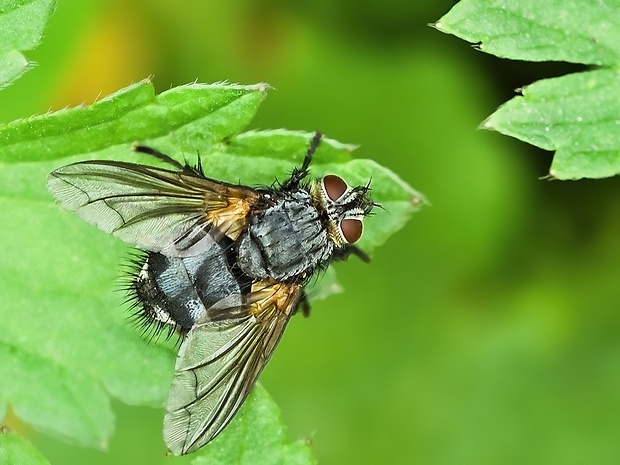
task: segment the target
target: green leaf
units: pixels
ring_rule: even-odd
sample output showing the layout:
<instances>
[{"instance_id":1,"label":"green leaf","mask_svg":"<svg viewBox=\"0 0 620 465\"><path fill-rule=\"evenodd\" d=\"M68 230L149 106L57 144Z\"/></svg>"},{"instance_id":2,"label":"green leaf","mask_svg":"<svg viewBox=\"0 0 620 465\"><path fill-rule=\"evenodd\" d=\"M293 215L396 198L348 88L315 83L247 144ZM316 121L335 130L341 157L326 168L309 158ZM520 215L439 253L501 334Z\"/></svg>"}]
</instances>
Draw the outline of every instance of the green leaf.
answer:
<instances>
[{"instance_id":1,"label":"green leaf","mask_svg":"<svg viewBox=\"0 0 620 465\"><path fill-rule=\"evenodd\" d=\"M596 65L599 69L557 78L544 80L520 89L522 95L514 98L502 106L483 123L482 128L496 130L547 150L556 151L549 175L558 179L599 178L620 174L620 91L618 69L620 58L620 4L616 2L593 2L554 0L543 2L520 0L463 0L435 24L436 28L474 43L481 50L501 57L521 60L542 61L549 60Z\"/></svg>"},{"instance_id":2,"label":"green leaf","mask_svg":"<svg viewBox=\"0 0 620 465\"><path fill-rule=\"evenodd\" d=\"M17 415L35 428L82 445L105 448L113 429L110 395L130 404L163 406L173 373L175 350L173 342L148 344L128 322L122 294L112 292L130 248L57 207L45 187L46 174L59 165L86 159L117 159L161 165L158 159L131 151L134 140L155 147L182 161L200 154L206 173L216 179L260 185L271 184L276 177L283 180L305 155L313 133L282 130L238 133L249 123L264 98L268 86L209 85L193 84L155 95L151 83L146 81L122 90L88 107L78 107L14 122L0 127L0 207L8 227L0 228L0 240L3 245L0 290L2 330L0 334L0 379L11 379L12 383L0 383L0 412L10 405ZM372 177L373 199L384 206L367 223L361 246L369 253L400 227L424 203L423 197L388 170L369 160L352 160L353 147L325 138L317 151L312 171L315 176L329 171L339 173L351 183L365 184ZM309 463L311 455L303 444L284 445L282 436L271 447L282 451L283 463ZM321 298L339 289L332 270L310 291L311 298ZM248 424L258 422L267 402L261 393L245 409ZM253 435L244 439L247 450L230 451L238 441L226 442L226 432L221 436L229 455L251 457L250 446L259 436ZM259 445L272 435L261 432Z\"/></svg>"},{"instance_id":3,"label":"green leaf","mask_svg":"<svg viewBox=\"0 0 620 465\"><path fill-rule=\"evenodd\" d=\"M151 140L155 143L160 136L167 145L172 145L178 150L194 151L198 147L206 150L215 142L238 133L252 119L265 95L268 86L261 84L253 86L213 85L192 84L174 88L156 96L152 82L144 80L107 97L89 106L76 107L18 121L0 128L0 161L9 163L29 161L49 160L77 154L93 152L119 144L125 144L124 150L134 141ZM206 129L199 132L198 127Z\"/></svg>"},{"instance_id":4,"label":"green leaf","mask_svg":"<svg viewBox=\"0 0 620 465\"><path fill-rule=\"evenodd\" d=\"M0 427L0 464L31 465L49 465L49 463L30 443L20 436L6 427Z\"/></svg>"},{"instance_id":5,"label":"green leaf","mask_svg":"<svg viewBox=\"0 0 620 465\"><path fill-rule=\"evenodd\" d=\"M55 0L0 0L0 88L7 86L27 70L32 64L19 52L30 50L36 47L40 42L45 25L55 6Z\"/></svg>"},{"instance_id":6,"label":"green leaf","mask_svg":"<svg viewBox=\"0 0 620 465\"><path fill-rule=\"evenodd\" d=\"M192 461L192 465L303 465L316 463L310 446L307 441L302 440L291 443L287 442L287 435L277 406L262 386L257 385L236 417L222 434L209 445L200 451L197 458Z\"/></svg>"},{"instance_id":7,"label":"green leaf","mask_svg":"<svg viewBox=\"0 0 620 465\"><path fill-rule=\"evenodd\" d=\"M12 346L4 341L0 346L0 359L4 362L1 371L3 379L12 381L0 385L0 397L4 402L8 401L13 407L15 414L35 428L77 443L104 449L107 444L107 439L114 428L108 398L99 385L81 372L69 369L60 361L56 361L53 356L46 356L42 353L30 353L22 348ZM45 389L37 390L35 386L45 384Z\"/></svg>"},{"instance_id":8,"label":"green leaf","mask_svg":"<svg viewBox=\"0 0 620 465\"><path fill-rule=\"evenodd\" d=\"M483 127L496 130L547 150L556 150L549 174L556 179L595 178L607 177L620 173L620 76L616 70L601 69L537 82L523 89L523 97L513 99L502 106L484 123Z\"/></svg>"},{"instance_id":9,"label":"green leaf","mask_svg":"<svg viewBox=\"0 0 620 465\"><path fill-rule=\"evenodd\" d=\"M620 57L620 45L617 34L620 27L620 6L615 2L587 2L576 0L550 0L543 2L532 0L463 0L456 5L434 25L440 31L449 33L473 43L481 50L500 57L532 61L546 61L550 60L589 64L601 66L616 66Z\"/></svg>"}]
</instances>

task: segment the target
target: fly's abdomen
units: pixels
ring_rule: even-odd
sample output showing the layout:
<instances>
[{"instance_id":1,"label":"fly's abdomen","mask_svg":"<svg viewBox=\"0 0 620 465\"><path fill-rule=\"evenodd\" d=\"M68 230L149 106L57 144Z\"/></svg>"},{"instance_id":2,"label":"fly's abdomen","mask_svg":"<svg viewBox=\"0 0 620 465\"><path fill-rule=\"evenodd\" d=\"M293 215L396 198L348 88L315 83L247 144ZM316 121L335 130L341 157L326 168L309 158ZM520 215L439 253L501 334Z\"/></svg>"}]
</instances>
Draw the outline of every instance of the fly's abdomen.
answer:
<instances>
[{"instance_id":1,"label":"fly's abdomen","mask_svg":"<svg viewBox=\"0 0 620 465\"><path fill-rule=\"evenodd\" d=\"M231 250L228 243L224 242L215 244L202 254L190 257L171 257L156 253L149 253L144 264L134 280L133 288L137 298L142 307L142 316L147 324L156 323L161 327L169 324L183 334L187 333L197 322L206 315L207 310L225 298L230 301L232 296L238 296L238 304L241 305L242 295L247 285L241 273L235 273L226 254Z\"/></svg>"},{"instance_id":2,"label":"fly's abdomen","mask_svg":"<svg viewBox=\"0 0 620 465\"><path fill-rule=\"evenodd\" d=\"M251 277L261 279L270 277L276 280L285 280L312 270L318 265L329 258L333 250L333 246L321 221L319 213L306 192L300 191L289 196L259 215L252 218L248 231L240 239L238 249L238 263L240 268Z\"/></svg>"}]
</instances>

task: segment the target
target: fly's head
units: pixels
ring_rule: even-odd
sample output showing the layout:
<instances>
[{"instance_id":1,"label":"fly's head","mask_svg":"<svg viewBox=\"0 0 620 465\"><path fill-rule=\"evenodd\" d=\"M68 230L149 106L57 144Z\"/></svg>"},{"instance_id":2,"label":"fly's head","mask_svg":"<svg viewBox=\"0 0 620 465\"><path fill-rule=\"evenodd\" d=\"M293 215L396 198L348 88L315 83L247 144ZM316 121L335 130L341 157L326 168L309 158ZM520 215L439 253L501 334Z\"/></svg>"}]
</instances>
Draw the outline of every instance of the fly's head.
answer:
<instances>
[{"instance_id":1,"label":"fly's head","mask_svg":"<svg viewBox=\"0 0 620 465\"><path fill-rule=\"evenodd\" d=\"M330 238L338 248L357 242L361 237L363 230L363 220L371 211L376 204L369 199L370 182L364 186L350 187L341 177L334 175L328 175L311 183L311 193L314 200L319 209L324 216Z\"/></svg>"}]
</instances>

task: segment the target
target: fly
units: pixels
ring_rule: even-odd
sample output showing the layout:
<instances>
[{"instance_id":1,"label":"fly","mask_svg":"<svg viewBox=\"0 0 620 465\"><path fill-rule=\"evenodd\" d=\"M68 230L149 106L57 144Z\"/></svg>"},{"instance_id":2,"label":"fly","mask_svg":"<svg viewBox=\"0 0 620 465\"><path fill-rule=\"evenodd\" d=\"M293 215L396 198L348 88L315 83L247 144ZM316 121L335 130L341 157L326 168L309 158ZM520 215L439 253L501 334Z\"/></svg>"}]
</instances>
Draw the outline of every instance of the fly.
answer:
<instances>
[{"instance_id":1,"label":"fly","mask_svg":"<svg viewBox=\"0 0 620 465\"><path fill-rule=\"evenodd\" d=\"M247 397L278 343L290 318L300 307L306 314L309 309L304 289L311 277L334 261L343 260L354 254L367 261L367 256L353 244L362 236L364 218L375 205L369 198L369 185L352 187L333 173L320 179L308 179L310 163L323 135L317 132L311 142L301 167L295 168L287 180L267 188L255 188L218 181L205 176L201 166L182 165L151 147L137 146L134 150L155 156L174 166L174 170L118 161L87 161L60 167L48 176L48 188L61 206L102 230L143 251L135 261L136 269L128 287L142 323L158 332L167 329L182 336L164 418L163 437L170 451L177 455L193 452L211 441L227 426Z\"/></svg>"}]
</instances>

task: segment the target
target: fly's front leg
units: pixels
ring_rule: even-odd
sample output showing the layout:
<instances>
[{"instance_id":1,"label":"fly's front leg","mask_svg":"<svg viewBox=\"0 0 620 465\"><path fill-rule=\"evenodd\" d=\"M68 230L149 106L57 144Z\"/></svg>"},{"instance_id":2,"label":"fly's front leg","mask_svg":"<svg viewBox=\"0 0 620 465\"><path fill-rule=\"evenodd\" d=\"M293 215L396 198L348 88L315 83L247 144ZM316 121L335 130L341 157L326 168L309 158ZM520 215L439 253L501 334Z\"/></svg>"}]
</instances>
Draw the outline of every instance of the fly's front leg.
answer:
<instances>
[{"instance_id":1,"label":"fly's front leg","mask_svg":"<svg viewBox=\"0 0 620 465\"><path fill-rule=\"evenodd\" d=\"M354 255L366 263L370 263L371 260L369 255L355 245L347 244L343 247L335 250L333 256L333 261L343 261L348 259L352 255Z\"/></svg>"},{"instance_id":2,"label":"fly's front leg","mask_svg":"<svg viewBox=\"0 0 620 465\"><path fill-rule=\"evenodd\" d=\"M281 188L284 190L290 190L298 187L300 182L308 175L309 170L309 166L312 160L314 154L320 143L323 136L322 132L316 131L311 141L306 155L300 168L294 168L289 179L282 184Z\"/></svg>"}]
</instances>

